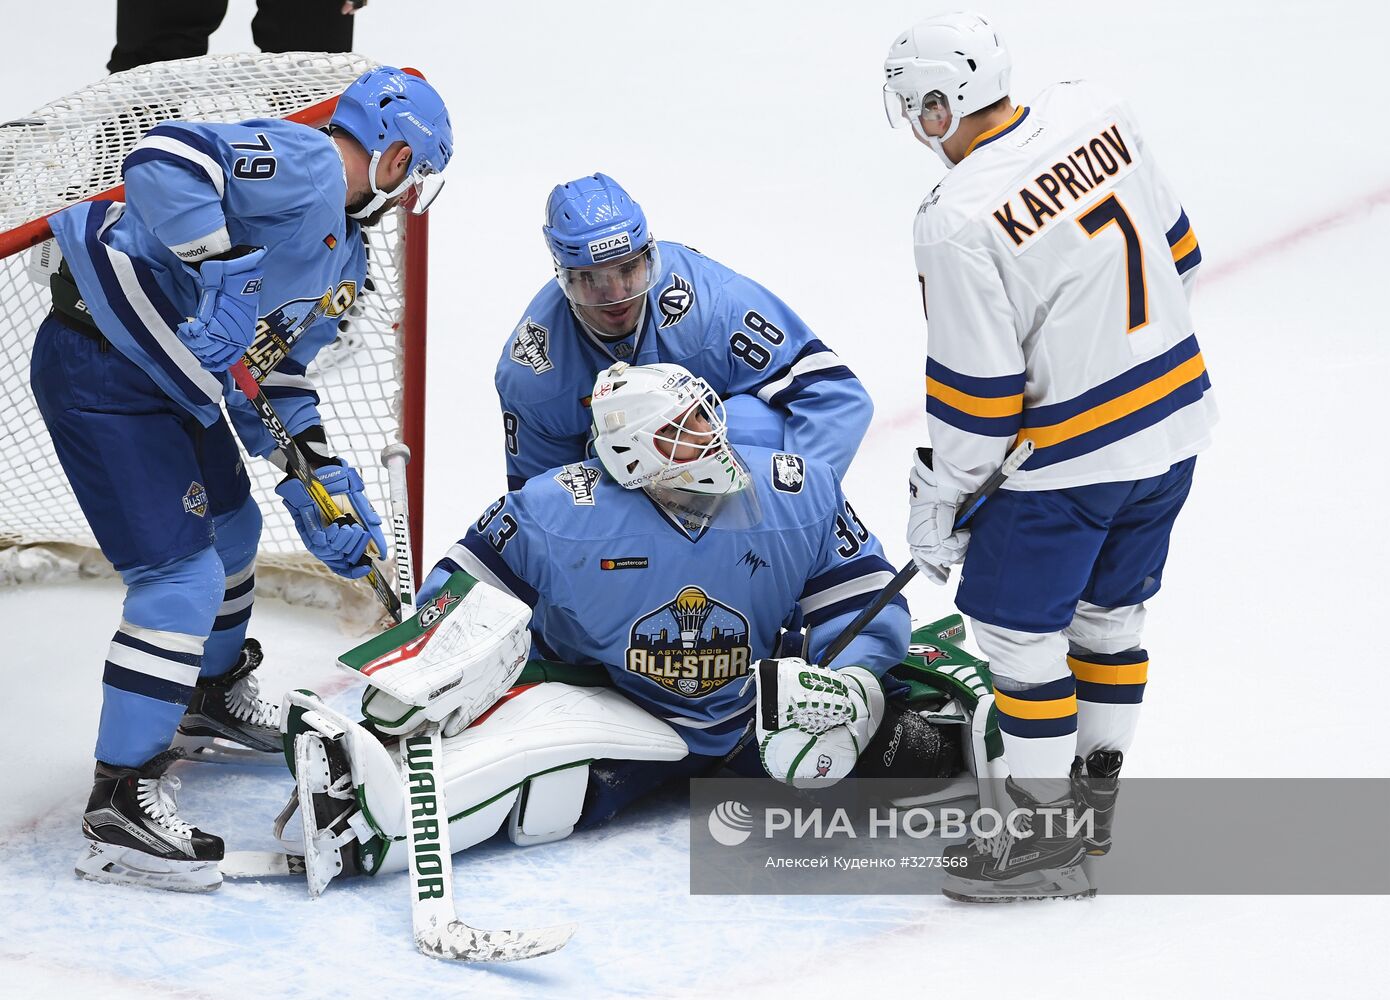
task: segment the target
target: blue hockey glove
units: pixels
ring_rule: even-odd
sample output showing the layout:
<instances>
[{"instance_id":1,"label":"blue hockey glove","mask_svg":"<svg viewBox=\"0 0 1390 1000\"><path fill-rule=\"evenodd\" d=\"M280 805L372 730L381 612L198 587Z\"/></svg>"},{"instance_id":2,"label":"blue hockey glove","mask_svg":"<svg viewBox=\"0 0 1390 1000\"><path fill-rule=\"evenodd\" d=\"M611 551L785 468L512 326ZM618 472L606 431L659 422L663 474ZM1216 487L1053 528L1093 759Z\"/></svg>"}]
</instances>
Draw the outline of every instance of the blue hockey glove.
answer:
<instances>
[{"instance_id":1,"label":"blue hockey glove","mask_svg":"<svg viewBox=\"0 0 1390 1000\"><path fill-rule=\"evenodd\" d=\"M297 479L291 477L281 482L275 489L293 518L306 549L322 561L336 574L352 579L366 575L371 567L361 560L369 542L375 542L378 551L384 553L386 546L380 518L365 495L363 483L357 471L340 459L333 459L315 469L316 476L341 509L352 511L361 523L352 525L324 524L323 518L305 486Z\"/></svg>"},{"instance_id":2,"label":"blue hockey glove","mask_svg":"<svg viewBox=\"0 0 1390 1000\"><path fill-rule=\"evenodd\" d=\"M198 270L188 269L194 274L200 293L195 317L179 325L176 334L204 368L213 372L223 372L239 359L251 345L255 334L263 275L261 262L267 251L259 249L231 260L210 260L203 262Z\"/></svg>"}]
</instances>

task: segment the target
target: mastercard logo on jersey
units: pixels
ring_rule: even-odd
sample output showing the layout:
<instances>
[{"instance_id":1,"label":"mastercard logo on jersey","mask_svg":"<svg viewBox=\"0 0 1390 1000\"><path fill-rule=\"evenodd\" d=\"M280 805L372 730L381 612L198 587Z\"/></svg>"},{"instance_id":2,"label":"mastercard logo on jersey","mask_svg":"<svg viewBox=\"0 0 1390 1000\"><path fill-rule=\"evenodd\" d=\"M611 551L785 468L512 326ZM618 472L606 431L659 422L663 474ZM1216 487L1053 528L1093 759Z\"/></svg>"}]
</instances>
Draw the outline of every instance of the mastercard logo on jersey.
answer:
<instances>
[{"instance_id":1,"label":"mastercard logo on jersey","mask_svg":"<svg viewBox=\"0 0 1390 1000\"><path fill-rule=\"evenodd\" d=\"M646 569L649 565L648 557L623 557L621 558L604 558L600 560L600 570L607 571L633 569Z\"/></svg>"}]
</instances>

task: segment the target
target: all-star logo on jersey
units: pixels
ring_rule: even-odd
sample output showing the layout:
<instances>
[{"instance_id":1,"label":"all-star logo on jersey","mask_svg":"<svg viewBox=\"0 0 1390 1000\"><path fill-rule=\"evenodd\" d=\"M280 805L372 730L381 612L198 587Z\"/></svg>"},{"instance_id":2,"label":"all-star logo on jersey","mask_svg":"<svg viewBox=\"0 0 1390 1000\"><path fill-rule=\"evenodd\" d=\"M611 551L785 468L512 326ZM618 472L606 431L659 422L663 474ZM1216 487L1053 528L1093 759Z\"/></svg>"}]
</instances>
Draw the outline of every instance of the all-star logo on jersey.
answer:
<instances>
[{"instance_id":1,"label":"all-star logo on jersey","mask_svg":"<svg viewBox=\"0 0 1390 1000\"><path fill-rule=\"evenodd\" d=\"M183 508L186 512L201 517L205 515L208 508L208 496L204 487L194 480L190 485L182 499Z\"/></svg>"},{"instance_id":2,"label":"all-star logo on jersey","mask_svg":"<svg viewBox=\"0 0 1390 1000\"><path fill-rule=\"evenodd\" d=\"M687 586L661 606L637 620L632 627L626 659L627 670L657 683L669 690L688 698L702 697L737 679L747 676L751 658L748 620L735 609L715 600L698 586Z\"/></svg>"},{"instance_id":3,"label":"all-star logo on jersey","mask_svg":"<svg viewBox=\"0 0 1390 1000\"><path fill-rule=\"evenodd\" d=\"M315 298L294 299L280 305L258 320L255 338L247 353L249 371L259 381L263 380L286 356L295 339L322 317L336 317L346 313L356 300L357 286L354 281L344 281Z\"/></svg>"},{"instance_id":4,"label":"all-star logo on jersey","mask_svg":"<svg viewBox=\"0 0 1390 1000\"><path fill-rule=\"evenodd\" d=\"M658 307L663 316L659 329L664 329L677 323L687 314L694 302L694 292L690 282L672 271L672 284L663 289L658 298Z\"/></svg>"},{"instance_id":5,"label":"all-star logo on jersey","mask_svg":"<svg viewBox=\"0 0 1390 1000\"><path fill-rule=\"evenodd\" d=\"M572 495L574 506L594 506L594 485L602 475L597 469L577 463L565 466L553 478Z\"/></svg>"},{"instance_id":6,"label":"all-star logo on jersey","mask_svg":"<svg viewBox=\"0 0 1390 1000\"><path fill-rule=\"evenodd\" d=\"M801 456L787 453L774 453L771 458L771 466L773 486L777 491L793 494L801 492L805 476L805 462Z\"/></svg>"},{"instance_id":7,"label":"all-star logo on jersey","mask_svg":"<svg viewBox=\"0 0 1390 1000\"><path fill-rule=\"evenodd\" d=\"M530 367L537 376L554 369L548 355L549 335L548 329L536 323L529 317L518 326L509 355L514 362Z\"/></svg>"}]
</instances>

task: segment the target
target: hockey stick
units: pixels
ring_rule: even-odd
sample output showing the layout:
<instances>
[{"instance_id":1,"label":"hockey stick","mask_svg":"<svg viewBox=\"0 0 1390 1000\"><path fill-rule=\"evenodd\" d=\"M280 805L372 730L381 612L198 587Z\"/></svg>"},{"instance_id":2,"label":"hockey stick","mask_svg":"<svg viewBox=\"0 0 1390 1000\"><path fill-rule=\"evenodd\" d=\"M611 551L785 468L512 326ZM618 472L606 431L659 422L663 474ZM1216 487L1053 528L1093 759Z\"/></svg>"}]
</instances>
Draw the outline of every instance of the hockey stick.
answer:
<instances>
[{"instance_id":1,"label":"hockey stick","mask_svg":"<svg viewBox=\"0 0 1390 1000\"><path fill-rule=\"evenodd\" d=\"M228 368L230 373L254 409L277 446L285 457L287 472L303 484L327 524L350 526L358 523L355 518L341 511L313 472L302 451L290 435L263 391L260 383L247 366L247 355ZM366 578L385 608L396 623L401 620L400 601L371 559L370 553L375 550L375 544L369 540L367 551L363 556L370 568Z\"/></svg>"},{"instance_id":2,"label":"hockey stick","mask_svg":"<svg viewBox=\"0 0 1390 1000\"><path fill-rule=\"evenodd\" d=\"M821 663L828 667L834 660L878 613L901 592L919 570L915 560L905 565L870 605L864 608L825 651ZM953 524L953 532L965 527L982 506L1033 453L1033 441L1026 439L1011 451L999 468L973 493L959 506ZM926 462L930 466L930 449L922 449L927 453Z\"/></svg>"},{"instance_id":3,"label":"hockey stick","mask_svg":"<svg viewBox=\"0 0 1390 1000\"><path fill-rule=\"evenodd\" d=\"M452 855L448 812L436 768L443 757L439 723L431 722L420 732L400 740L401 775L410 804L410 827L407 837L412 926L416 946L422 953L435 958L475 962L513 961L547 954L562 948L575 931L572 924L527 931L489 931L471 927L457 918L452 892ZM388 473L400 604L413 614L414 577L409 542L408 503L405 470L410 451L404 444L391 444L380 455Z\"/></svg>"},{"instance_id":4,"label":"hockey stick","mask_svg":"<svg viewBox=\"0 0 1390 1000\"><path fill-rule=\"evenodd\" d=\"M914 559L902 567L871 603L858 614L826 649L821 658L821 666L828 667L879 613L899 594L918 572L918 567ZM999 468L973 493L958 507L952 530L958 530L967 525L981 507L1034 452L1033 441L1025 439L1008 454ZM755 719L750 721L739 741L721 761L716 771L725 767L751 743L755 734ZM930 449L923 449L926 453L926 463L930 465Z\"/></svg>"}]
</instances>

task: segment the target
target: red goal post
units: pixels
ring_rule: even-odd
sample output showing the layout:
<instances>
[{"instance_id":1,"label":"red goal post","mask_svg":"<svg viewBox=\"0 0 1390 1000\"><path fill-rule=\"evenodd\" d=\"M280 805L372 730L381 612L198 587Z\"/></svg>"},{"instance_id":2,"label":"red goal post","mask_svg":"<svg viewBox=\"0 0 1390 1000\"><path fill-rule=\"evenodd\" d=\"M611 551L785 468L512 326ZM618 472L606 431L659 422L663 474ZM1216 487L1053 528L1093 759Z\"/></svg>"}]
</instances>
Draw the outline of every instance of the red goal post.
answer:
<instances>
[{"instance_id":1,"label":"red goal post","mask_svg":"<svg viewBox=\"0 0 1390 1000\"><path fill-rule=\"evenodd\" d=\"M58 210L84 200L121 200L120 163L146 130L161 120L237 121L258 117L281 117L316 127L327 123L343 87L377 62L349 52L212 55L154 64L112 75L14 121L0 123L0 422L5 428L0 454L0 582L22 582L69 571L99 572L104 564L58 463L28 385L28 360L35 332L50 306L47 286L29 275L25 259L52 236L46 219ZM377 456L388 442L403 440L413 452L408 470L413 560L419 567L423 521L424 433L428 218L398 210L366 233L369 270L361 295L335 340L310 366L307 374L317 385L330 446L360 470L374 504L386 519L387 480ZM246 463L265 521L258 563L258 588L298 602L366 611L374 605L370 590L337 579L304 550L273 489L281 474L268 462L252 458Z\"/></svg>"}]
</instances>

